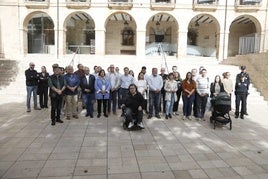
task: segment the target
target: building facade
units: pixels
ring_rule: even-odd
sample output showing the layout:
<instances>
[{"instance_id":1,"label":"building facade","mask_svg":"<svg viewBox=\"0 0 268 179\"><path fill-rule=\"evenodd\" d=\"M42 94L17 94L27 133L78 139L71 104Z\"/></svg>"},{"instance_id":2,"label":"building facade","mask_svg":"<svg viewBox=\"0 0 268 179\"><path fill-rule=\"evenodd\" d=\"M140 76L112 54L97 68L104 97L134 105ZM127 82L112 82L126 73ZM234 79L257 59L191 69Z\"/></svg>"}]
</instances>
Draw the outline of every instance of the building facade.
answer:
<instances>
[{"instance_id":1,"label":"building facade","mask_svg":"<svg viewBox=\"0 0 268 179\"><path fill-rule=\"evenodd\" d=\"M228 57L241 54L265 52L268 48L268 9L268 0L0 0L0 55L9 59L21 59L36 55L43 57L49 55L57 59L63 59L75 53L87 56L129 55L144 58L157 55L161 52L165 53L167 57L179 59L191 55L209 57L215 57L215 59L222 60Z\"/></svg>"}]
</instances>

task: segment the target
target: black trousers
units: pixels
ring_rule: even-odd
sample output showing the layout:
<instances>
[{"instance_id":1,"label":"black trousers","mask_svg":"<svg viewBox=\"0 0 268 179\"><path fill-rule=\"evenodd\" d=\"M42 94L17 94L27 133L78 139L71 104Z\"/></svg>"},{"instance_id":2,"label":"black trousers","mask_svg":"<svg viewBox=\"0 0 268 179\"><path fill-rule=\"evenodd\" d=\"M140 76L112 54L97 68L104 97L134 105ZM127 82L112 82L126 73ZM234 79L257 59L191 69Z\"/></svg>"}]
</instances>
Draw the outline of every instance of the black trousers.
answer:
<instances>
[{"instance_id":1,"label":"black trousers","mask_svg":"<svg viewBox=\"0 0 268 179\"><path fill-rule=\"evenodd\" d=\"M41 108L49 106L48 105L48 87L42 86L39 87L38 85L39 96L39 100L40 106Z\"/></svg>"},{"instance_id":2,"label":"black trousers","mask_svg":"<svg viewBox=\"0 0 268 179\"><path fill-rule=\"evenodd\" d=\"M245 114L246 110L246 100L247 94L245 93L237 93L236 96L235 102L236 106L235 115L238 116L239 114L239 110L240 104L241 102L241 106L240 115L243 116Z\"/></svg>"},{"instance_id":3,"label":"black trousers","mask_svg":"<svg viewBox=\"0 0 268 179\"><path fill-rule=\"evenodd\" d=\"M107 114L107 107L108 99L98 99L97 102L97 108L98 114L101 114L102 104L103 106L103 113L106 114Z\"/></svg>"},{"instance_id":4,"label":"black trousers","mask_svg":"<svg viewBox=\"0 0 268 179\"><path fill-rule=\"evenodd\" d=\"M126 121L126 123L133 122L138 123L142 122L143 115L143 111L135 111L135 113L130 109L132 108L125 108L124 110ZM132 120L136 119L135 120L135 121Z\"/></svg>"},{"instance_id":5,"label":"black trousers","mask_svg":"<svg viewBox=\"0 0 268 179\"><path fill-rule=\"evenodd\" d=\"M61 109L62 104L62 100L63 98L61 94L61 96L57 95L56 97L52 97L50 98L51 100L51 119L54 123L55 121L60 119Z\"/></svg>"}]
</instances>

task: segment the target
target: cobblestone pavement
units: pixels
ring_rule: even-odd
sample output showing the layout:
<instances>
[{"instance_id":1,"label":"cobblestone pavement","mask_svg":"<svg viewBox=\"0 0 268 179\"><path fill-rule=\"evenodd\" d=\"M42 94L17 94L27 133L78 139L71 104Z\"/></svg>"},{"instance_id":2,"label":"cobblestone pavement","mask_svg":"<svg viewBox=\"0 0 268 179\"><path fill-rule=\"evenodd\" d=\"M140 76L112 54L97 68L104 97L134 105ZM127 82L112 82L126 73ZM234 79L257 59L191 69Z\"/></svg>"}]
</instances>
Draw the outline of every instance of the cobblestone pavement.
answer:
<instances>
[{"instance_id":1,"label":"cobblestone pavement","mask_svg":"<svg viewBox=\"0 0 268 179\"><path fill-rule=\"evenodd\" d=\"M262 110L255 104L249 104L249 115L243 120L234 118L232 111L233 129L229 131L229 125L219 126L214 130L209 121L210 112L207 112L206 121L187 120L183 121L180 108L180 115L168 120L154 118L150 119L144 118L145 129L137 131L126 131L121 126L120 110L117 115L111 115L107 118L86 118L83 111L79 114L79 119L64 120L63 124L50 125L50 108L39 111L26 112L25 103L8 103L0 106L0 179L16 178L61 179L126 179L136 179L141 178L145 179L202 178L268 178L268 126L266 121L268 112L267 107Z\"/></svg>"}]
</instances>

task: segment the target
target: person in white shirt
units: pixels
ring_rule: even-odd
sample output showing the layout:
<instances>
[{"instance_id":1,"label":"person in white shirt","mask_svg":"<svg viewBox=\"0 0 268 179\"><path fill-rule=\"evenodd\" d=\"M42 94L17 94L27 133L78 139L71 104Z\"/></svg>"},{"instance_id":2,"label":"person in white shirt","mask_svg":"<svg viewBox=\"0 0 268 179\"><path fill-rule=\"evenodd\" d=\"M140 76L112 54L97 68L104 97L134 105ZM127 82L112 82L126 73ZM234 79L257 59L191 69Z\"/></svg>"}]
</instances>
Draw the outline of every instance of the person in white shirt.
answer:
<instances>
[{"instance_id":1,"label":"person in white shirt","mask_svg":"<svg viewBox=\"0 0 268 179\"><path fill-rule=\"evenodd\" d=\"M166 93L165 97L166 105L166 114L165 119L172 118L172 116L174 101L177 101L177 95L176 93L178 88L176 87L178 87L177 83L174 79L174 75L173 73L169 73L168 78L168 79L165 84L164 89Z\"/></svg>"},{"instance_id":2,"label":"person in white shirt","mask_svg":"<svg viewBox=\"0 0 268 179\"><path fill-rule=\"evenodd\" d=\"M146 113L147 109L147 98L148 100L147 93L147 83L145 79L144 80L144 75L141 71L138 75L138 79L135 83L135 84L137 87L138 93L139 91L142 95L144 99L143 109L144 109Z\"/></svg>"}]
</instances>

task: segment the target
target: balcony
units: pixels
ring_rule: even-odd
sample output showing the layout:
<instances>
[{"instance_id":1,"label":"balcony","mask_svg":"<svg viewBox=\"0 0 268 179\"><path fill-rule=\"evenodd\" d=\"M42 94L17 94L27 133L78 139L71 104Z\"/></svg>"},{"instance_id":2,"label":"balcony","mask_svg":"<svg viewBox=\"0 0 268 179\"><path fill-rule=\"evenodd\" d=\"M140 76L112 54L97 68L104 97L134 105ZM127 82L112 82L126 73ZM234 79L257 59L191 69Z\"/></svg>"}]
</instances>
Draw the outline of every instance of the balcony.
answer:
<instances>
[{"instance_id":1,"label":"balcony","mask_svg":"<svg viewBox=\"0 0 268 179\"><path fill-rule=\"evenodd\" d=\"M261 6L262 0L236 0L235 3L235 7L236 11L248 12L249 11L257 11L259 10Z\"/></svg>"},{"instance_id":2,"label":"balcony","mask_svg":"<svg viewBox=\"0 0 268 179\"><path fill-rule=\"evenodd\" d=\"M72 9L86 9L90 8L91 2L91 0L66 0L66 7Z\"/></svg>"},{"instance_id":3,"label":"balcony","mask_svg":"<svg viewBox=\"0 0 268 179\"><path fill-rule=\"evenodd\" d=\"M174 9L176 4L176 0L151 0L151 9L156 10L162 10L166 11L165 10L167 11L172 10Z\"/></svg>"},{"instance_id":4,"label":"balcony","mask_svg":"<svg viewBox=\"0 0 268 179\"><path fill-rule=\"evenodd\" d=\"M49 8L49 0L25 0L24 3L25 1L25 5L27 8L36 9L45 9Z\"/></svg>"},{"instance_id":5,"label":"balcony","mask_svg":"<svg viewBox=\"0 0 268 179\"><path fill-rule=\"evenodd\" d=\"M220 0L194 0L193 3L193 8L194 10L203 11L214 11L216 10L218 6L218 1Z\"/></svg>"},{"instance_id":6,"label":"balcony","mask_svg":"<svg viewBox=\"0 0 268 179\"><path fill-rule=\"evenodd\" d=\"M132 8L133 4L133 0L109 0L108 5L108 7L112 9L123 10L128 10Z\"/></svg>"}]
</instances>

